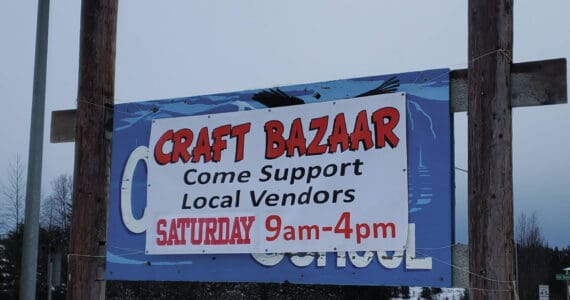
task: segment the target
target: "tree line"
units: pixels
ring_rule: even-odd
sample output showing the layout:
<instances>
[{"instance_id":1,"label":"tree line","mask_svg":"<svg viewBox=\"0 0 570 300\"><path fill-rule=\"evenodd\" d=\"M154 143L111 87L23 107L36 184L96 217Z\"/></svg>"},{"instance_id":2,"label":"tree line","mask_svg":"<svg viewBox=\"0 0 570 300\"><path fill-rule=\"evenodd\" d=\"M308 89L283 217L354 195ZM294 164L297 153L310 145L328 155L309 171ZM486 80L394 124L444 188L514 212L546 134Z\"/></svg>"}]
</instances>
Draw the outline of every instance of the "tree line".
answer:
<instances>
[{"instance_id":1,"label":"tree line","mask_svg":"<svg viewBox=\"0 0 570 300\"><path fill-rule=\"evenodd\" d=\"M50 182L50 193L41 199L38 261L37 294L38 298L43 299L47 298L48 288L48 276L57 285L51 285L52 299L65 298L65 280L67 273L67 262L64 257L68 252L69 238L70 234L73 181L71 175L60 175ZM26 178L25 165L18 155L9 166L5 178L0 184L0 234L0 284L0 298L5 299L17 298L18 294L23 235L24 212L25 202ZM49 264L48 260L59 255L65 259L59 259L62 265ZM56 272L47 272L55 268Z\"/></svg>"},{"instance_id":2,"label":"tree line","mask_svg":"<svg viewBox=\"0 0 570 300\"><path fill-rule=\"evenodd\" d=\"M548 285L551 299L564 299L565 295L565 281L560 281L555 279L555 275L563 273L562 269L570 266L570 246L560 249L557 247L551 248L545 240L542 234L536 212L529 214L523 212L517 217L516 228L516 256L518 292L520 299L539 299L538 286L540 284Z\"/></svg>"}]
</instances>

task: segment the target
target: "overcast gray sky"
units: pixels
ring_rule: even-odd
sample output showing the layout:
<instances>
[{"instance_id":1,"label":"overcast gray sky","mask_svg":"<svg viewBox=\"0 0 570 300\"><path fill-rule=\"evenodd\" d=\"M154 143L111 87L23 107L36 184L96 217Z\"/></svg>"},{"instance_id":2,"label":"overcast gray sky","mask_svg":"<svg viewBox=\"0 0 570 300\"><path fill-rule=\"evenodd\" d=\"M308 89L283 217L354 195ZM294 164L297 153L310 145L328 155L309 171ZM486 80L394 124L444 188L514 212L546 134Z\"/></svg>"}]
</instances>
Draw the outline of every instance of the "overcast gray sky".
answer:
<instances>
[{"instance_id":1,"label":"overcast gray sky","mask_svg":"<svg viewBox=\"0 0 570 300\"><path fill-rule=\"evenodd\" d=\"M444 1L176 1L121 0L119 10L116 69L116 103L187 96L337 79L447 67L452 69L467 68L467 1L450 0ZM570 105L513 109L513 157L515 213L536 211L546 239L551 246L570 246L570 157ZM33 66L37 1L1 1L0 6L0 97L3 109L0 121L0 170L6 170L18 153L27 160L32 92ZM76 107L79 36L80 1L51 1L43 180L44 195L48 193L50 181L59 174L71 174L73 169L73 144L49 144L49 128L51 111ZM520 0L514 4L514 61L518 62L563 57L570 55L570 4L567 0L543 1ZM457 171L456 180L457 209L456 222L457 242L467 242L466 174ZM467 168L467 133L465 113L456 113L455 118L456 167ZM4 172L0 172L0 181L6 180Z\"/></svg>"}]
</instances>

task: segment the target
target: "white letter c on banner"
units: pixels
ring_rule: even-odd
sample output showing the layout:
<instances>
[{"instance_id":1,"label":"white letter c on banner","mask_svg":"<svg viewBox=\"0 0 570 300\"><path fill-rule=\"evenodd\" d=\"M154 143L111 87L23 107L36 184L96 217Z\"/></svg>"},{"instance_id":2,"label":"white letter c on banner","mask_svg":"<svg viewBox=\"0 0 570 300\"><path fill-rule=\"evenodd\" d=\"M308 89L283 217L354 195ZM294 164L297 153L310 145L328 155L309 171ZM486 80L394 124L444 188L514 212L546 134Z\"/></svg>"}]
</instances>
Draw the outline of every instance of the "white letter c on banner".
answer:
<instances>
[{"instance_id":1,"label":"white letter c on banner","mask_svg":"<svg viewBox=\"0 0 570 300\"><path fill-rule=\"evenodd\" d=\"M120 202L122 219L124 224L128 230L134 233L143 233L146 229L145 223L146 209L143 211L143 215L140 219L136 219L133 215L131 198L132 192L132 185L133 177L137 164L140 160L144 161L147 166L148 164L148 148L145 146L139 146L131 153L124 169L121 186Z\"/></svg>"}]
</instances>

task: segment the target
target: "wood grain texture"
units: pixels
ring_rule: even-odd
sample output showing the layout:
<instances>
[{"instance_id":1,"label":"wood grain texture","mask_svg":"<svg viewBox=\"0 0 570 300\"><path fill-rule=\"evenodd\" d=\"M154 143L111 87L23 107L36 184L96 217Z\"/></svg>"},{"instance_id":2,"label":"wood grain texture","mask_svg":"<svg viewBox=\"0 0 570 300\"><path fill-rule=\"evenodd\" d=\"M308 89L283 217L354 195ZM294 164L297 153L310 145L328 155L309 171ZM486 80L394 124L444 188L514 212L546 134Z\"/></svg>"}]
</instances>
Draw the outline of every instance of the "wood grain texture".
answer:
<instances>
[{"instance_id":1,"label":"wood grain texture","mask_svg":"<svg viewBox=\"0 0 570 300\"><path fill-rule=\"evenodd\" d=\"M517 63L511 65L511 107L519 107L558 104L567 103L567 65L565 57L556 59ZM452 70L450 74L450 95L452 111L457 112L467 111L468 101L468 69L461 69L459 70Z\"/></svg>"},{"instance_id":2,"label":"wood grain texture","mask_svg":"<svg viewBox=\"0 0 570 300\"><path fill-rule=\"evenodd\" d=\"M75 157L73 203L73 207L69 262L68 299L104 299L105 294L104 267L105 269L107 211L109 192L109 182L112 122L113 118L115 65L115 49L118 0L84 0L82 4L81 17L78 105L76 120Z\"/></svg>"},{"instance_id":3,"label":"wood grain texture","mask_svg":"<svg viewBox=\"0 0 570 300\"><path fill-rule=\"evenodd\" d=\"M470 299L512 299L514 295L514 262L513 205L512 174L512 121L510 100L511 96L511 72L513 33L513 0L486 1L480 0L470 0L468 6L469 29L468 48L470 62L468 76L468 170L468 222L469 241Z\"/></svg>"},{"instance_id":4,"label":"wood grain texture","mask_svg":"<svg viewBox=\"0 0 570 300\"><path fill-rule=\"evenodd\" d=\"M76 121L76 111L77 110L73 109L66 110L52 111L51 117L50 140L51 143L60 143L73 142L75 141Z\"/></svg>"}]
</instances>

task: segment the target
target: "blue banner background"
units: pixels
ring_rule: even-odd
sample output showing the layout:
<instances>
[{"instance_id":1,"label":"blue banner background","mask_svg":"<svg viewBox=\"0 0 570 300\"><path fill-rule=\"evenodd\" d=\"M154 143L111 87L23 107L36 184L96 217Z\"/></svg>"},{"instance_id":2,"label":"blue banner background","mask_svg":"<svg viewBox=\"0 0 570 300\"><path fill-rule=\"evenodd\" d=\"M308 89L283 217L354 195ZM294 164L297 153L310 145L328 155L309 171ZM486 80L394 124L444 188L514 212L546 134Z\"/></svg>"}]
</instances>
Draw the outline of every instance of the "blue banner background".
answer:
<instances>
[{"instance_id":1,"label":"blue banner background","mask_svg":"<svg viewBox=\"0 0 570 300\"><path fill-rule=\"evenodd\" d=\"M405 92L407 96L407 114L409 209L409 223L416 223L416 257L432 257L432 270L406 270L405 258L395 270L382 267L375 254L366 268L356 268L347 257L346 267L336 267L336 253L327 253L325 267L317 267L316 259L306 267L296 267L287 256L277 265L270 267L264 266L247 254L205 255L144 255L146 233L135 234L127 230L122 221L120 211L120 192L124 166L131 152L138 146L148 146L152 119L257 109L266 107L251 98L262 89L210 95L120 104L115 106L111 173L106 280L210 281L251 282L283 282L313 284L422 286L450 287L452 278L451 256L454 232L454 217L452 121L449 98L449 69L430 70L280 87L281 91L310 103L352 98L377 87L394 76L399 82L398 92ZM138 163L133 180L132 202L134 216L140 219L146 206L146 167L143 161Z\"/></svg>"}]
</instances>

